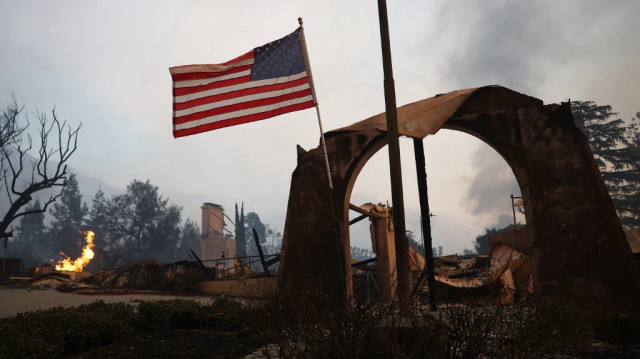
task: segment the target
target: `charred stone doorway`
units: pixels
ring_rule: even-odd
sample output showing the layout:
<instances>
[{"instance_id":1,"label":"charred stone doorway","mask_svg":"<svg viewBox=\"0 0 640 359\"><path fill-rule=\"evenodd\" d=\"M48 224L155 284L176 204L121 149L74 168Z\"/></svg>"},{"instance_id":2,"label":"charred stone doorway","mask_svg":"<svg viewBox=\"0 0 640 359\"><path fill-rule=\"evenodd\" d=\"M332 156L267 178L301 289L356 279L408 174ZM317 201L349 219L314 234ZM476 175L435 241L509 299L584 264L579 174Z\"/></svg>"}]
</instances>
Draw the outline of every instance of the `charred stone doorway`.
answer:
<instances>
[{"instance_id":1,"label":"charred stone doorway","mask_svg":"<svg viewBox=\"0 0 640 359\"><path fill-rule=\"evenodd\" d=\"M597 316L610 318L616 312L633 310L640 297L639 276L628 243L586 139L574 124L569 103L545 105L540 100L498 86L456 91L424 100L398 108L399 134L414 138L422 138L443 128L462 131L478 138L496 150L510 166L521 188L527 222L534 237L534 282L536 293L542 296L572 296L579 292ZM298 165L293 174L284 233L280 278L281 287L284 292L311 303L326 302L345 303L352 294L351 271L349 256L348 206L355 181L364 164L379 150L386 145L385 113L325 134L334 183L334 191L330 192L325 182L322 153L319 148L308 151L298 147Z\"/></svg>"}]
</instances>

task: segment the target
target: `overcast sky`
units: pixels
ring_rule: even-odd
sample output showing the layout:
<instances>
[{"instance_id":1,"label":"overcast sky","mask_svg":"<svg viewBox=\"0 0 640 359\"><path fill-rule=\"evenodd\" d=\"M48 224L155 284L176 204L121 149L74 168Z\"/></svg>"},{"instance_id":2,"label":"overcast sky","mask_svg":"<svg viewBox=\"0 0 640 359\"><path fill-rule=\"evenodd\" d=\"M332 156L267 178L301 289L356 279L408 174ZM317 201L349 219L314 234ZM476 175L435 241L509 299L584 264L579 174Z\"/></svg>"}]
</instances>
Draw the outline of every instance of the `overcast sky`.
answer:
<instances>
[{"instance_id":1,"label":"overcast sky","mask_svg":"<svg viewBox=\"0 0 640 359\"><path fill-rule=\"evenodd\" d=\"M172 108L170 66L224 62L295 30L298 16L303 16L308 47L325 132L344 126L384 111L383 80L376 1L132 1L14 1L0 0L0 103L7 103L13 93L27 114L55 109L62 119L84 124L79 136L79 149L69 163L82 174L101 179L113 187L124 188L132 179L149 180L163 192L180 192L201 196L203 202L216 202L231 211L235 202L242 202L280 232L283 228L291 175L296 163L296 144L308 149L318 146L319 132L313 108L254 123L176 139L172 138L171 123ZM613 106L623 119L630 119L640 108L640 1L402 1L388 1L391 44L398 105L402 105L456 89L498 84L552 103L571 100L591 100ZM510 223L510 194L520 192L508 166L492 149L469 135L444 130L425 139L434 241L449 253L472 247L471 241L486 228ZM365 167L355 186L352 203L391 201L386 147ZM408 228L419 233L418 204L411 141L404 139L402 148ZM188 207L183 213L199 222L199 208ZM365 236L359 235L351 241L359 246L370 246Z\"/></svg>"}]
</instances>

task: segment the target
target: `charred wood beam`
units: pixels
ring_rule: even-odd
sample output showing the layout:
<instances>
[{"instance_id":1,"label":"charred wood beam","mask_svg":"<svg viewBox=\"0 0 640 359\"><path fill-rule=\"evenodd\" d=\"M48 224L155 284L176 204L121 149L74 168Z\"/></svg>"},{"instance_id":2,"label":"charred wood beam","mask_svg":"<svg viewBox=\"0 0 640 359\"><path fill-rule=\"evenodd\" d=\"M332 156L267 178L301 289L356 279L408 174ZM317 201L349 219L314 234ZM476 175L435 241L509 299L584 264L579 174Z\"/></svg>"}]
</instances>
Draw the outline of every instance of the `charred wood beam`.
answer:
<instances>
[{"instance_id":1,"label":"charred wood beam","mask_svg":"<svg viewBox=\"0 0 640 359\"><path fill-rule=\"evenodd\" d=\"M265 265L268 267L269 267L274 264L279 262L281 257L280 256L279 254L275 257L269 260L265 261Z\"/></svg>"},{"instance_id":2,"label":"charred wood beam","mask_svg":"<svg viewBox=\"0 0 640 359\"><path fill-rule=\"evenodd\" d=\"M215 280L216 279L214 275L210 272L201 260L192 249L189 249L190 252L199 265L199 267L211 280Z\"/></svg>"},{"instance_id":3,"label":"charred wood beam","mask_svg":"<svg viewBox=\"0 0 640 359\"><path fill-rule=\"evenodd\" d=\"M358 262L352 264L351 267L353 269L365 266L371 263L376 262L378 258L376 257L362 261Z\"/></svg>"},{"instance_id":4,"label":"charred wood beam","mask_svg":"<svg viewBox=\"0 0 640 359\"><path fill-rule=\"evenodd\" d=\"M353 204L349 203L349 209L359 213L370 217L378 218L382 218L386 217L384 215L376 214L373 213L365 210Z\"/></svg>"},{"instance_id":5,"label":"charred wood beam","mask_svg":"<svg viewBox=\"0 0 640 359\"><path fill-rule=\"evenodd\" d=\"M363 215L371 216L373 215L369 212L364 210L357 206L353 204L349 203L349 209L359 213Z\"/></svg>"},{"instance_id":6,"label":"charred wood beam","mask_svg":"<svg viewBox=\"0 0 640 359\"><path fill-rule=\"evenodd\" d=\"M262 265L264 270L264 272L268 272L268 266L265 260L261 245L260 244L259 237L255 228L252 228L252 230L256 246L260 259Z\"/></svg>"},{"instance_id":7,"label":"charred wood beam","mask_svg":"<svg viewBox=\"0 0 640 359\"><path fill-rule=\"evenodd\" d=\"M423 243L423 248L426 258L426 265L422 274L413 289L413 294L415 294L426 274L428 283L430 308L433 312L437 310L435 291L434 263L432 247L432 242L430 216L430 212L428 198L427 179L423 139L421 138L414 138L414 152L416 164L417 181L419 193L419 199L421 211L422 229L424 242Z\"/></svg>"},{"instance_id":8,"label":"charred wood beam","mask_svg":"<svg viewBox=\"0 0 640 359\"><path fill-rule=\"evenodd\" d=\"M350 221L349 220L349 225L352 225L359 222L364 219L369 217L368 215L364 214L361 215Z\"/></svg>"}]
</instances>

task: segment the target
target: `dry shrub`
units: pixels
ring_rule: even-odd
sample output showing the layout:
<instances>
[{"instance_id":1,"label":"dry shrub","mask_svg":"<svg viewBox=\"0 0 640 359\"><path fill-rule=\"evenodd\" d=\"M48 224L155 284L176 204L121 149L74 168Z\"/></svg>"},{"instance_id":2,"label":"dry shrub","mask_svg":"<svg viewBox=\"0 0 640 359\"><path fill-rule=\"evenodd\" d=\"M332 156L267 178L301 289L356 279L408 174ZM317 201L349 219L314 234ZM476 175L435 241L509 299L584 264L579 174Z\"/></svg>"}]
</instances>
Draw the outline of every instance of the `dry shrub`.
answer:
<instances>
[{"instance_id":1,"label":"dry shrub","mask_svg":"<svg viewBox=\"0 0 640 359\"><path fill-rule=\"evenodd\" d=\"M441 305L438 311L432 312L419 302L413 304L412 315L407 318L400 316L396 304L359 304L327 306L315 305L292 305L291 298L282 298L277 291L271 289L249 305L245 323L249 332L261 337L262 342L275 344L282 358L449 358L526 358L571 353L579 353L593 340L592 331L577 305L555 303L547 305L530 301L509 305L470 306L459 304Z\"/></svg>"}]
</instances>

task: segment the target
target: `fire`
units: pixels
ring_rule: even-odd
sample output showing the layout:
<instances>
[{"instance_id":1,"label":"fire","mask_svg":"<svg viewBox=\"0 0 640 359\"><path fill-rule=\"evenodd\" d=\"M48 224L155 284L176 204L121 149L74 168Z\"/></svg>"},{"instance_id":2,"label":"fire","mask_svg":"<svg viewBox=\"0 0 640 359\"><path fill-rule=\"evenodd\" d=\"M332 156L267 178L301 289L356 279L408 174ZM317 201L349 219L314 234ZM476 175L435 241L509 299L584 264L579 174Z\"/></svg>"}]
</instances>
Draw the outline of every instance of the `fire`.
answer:
<instances>
[{"instance_id":1,"label":"fire","mask_svg":"<svg viewBox=\"0 0 640 359\"><path fill-rule=\"evenodd\" d=\"M85 236L86 244L83 248L82 256L78 258L73 261L67 256L59 261L56 265L55 269L58 271L67 271L82 272L83 268L93 259L94 253L92 249L94 246L93 240L96 234L92 231L84 231ZM63 255L65 253L59 252Z\"/></svg>"}]
</instances>

